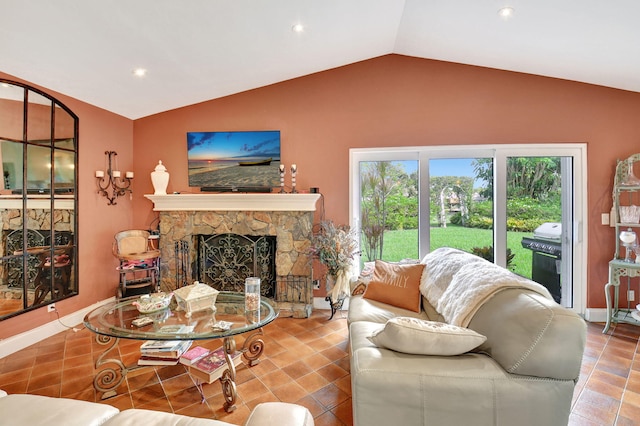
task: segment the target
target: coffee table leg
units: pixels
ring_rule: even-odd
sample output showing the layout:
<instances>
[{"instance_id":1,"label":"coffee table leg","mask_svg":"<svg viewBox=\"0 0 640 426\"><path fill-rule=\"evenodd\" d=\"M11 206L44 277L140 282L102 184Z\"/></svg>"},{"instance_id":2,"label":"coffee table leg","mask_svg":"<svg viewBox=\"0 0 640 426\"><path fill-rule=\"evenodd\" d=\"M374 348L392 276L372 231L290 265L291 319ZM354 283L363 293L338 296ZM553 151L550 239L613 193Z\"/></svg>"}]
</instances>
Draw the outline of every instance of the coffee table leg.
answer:
<instances>
[{"instance_id":1,"label":"coffee table leg","mask_svg":"<svg viewBox=\"0 0 640 426\"><path fill-rule=\"evenodd\" d=\"M127 373L127 369L119 359L115 358L105 359L108 354L117 346L119 339L97 334L96 341L100 346L109 345L96 361L95 368L97 370L104 365L109 364L115 365L116 368L110 366L98 372L94 378L93 384L96 390L103 393L101 400L111 398L117 394L116 389L124 380Z\"/></svg>"},{"instance_id":2,"label":"coffee table leg","mask_svg":"<svg viewBox=\"0 0 640 426\"><path fill-rule=\"evenodd\" d=\"M223 373L220 379L222 387L222 392L225 399L224 407L225 411L229 413L234 411L236 407L235 403L237 398L237 390L235 382L236 374L236 370L235 365L230 355L236 352L236 346L235 339L229 336L224 338L225 357L228 368Z\"/></svg>"},{"instance_id":3,"label":"coffee table leg","mask_svg":"<svg viewBox=\"0 0 640 426\"><path fill-rule=\"evenodd\" d=\"M264 341L259 337L263 335L263 328L258 328L251 334L245 339L242 350L243 355L246 359L251 367L256 365L260 362L259 358L264 350Z\"/></svg>"}]
</instances>

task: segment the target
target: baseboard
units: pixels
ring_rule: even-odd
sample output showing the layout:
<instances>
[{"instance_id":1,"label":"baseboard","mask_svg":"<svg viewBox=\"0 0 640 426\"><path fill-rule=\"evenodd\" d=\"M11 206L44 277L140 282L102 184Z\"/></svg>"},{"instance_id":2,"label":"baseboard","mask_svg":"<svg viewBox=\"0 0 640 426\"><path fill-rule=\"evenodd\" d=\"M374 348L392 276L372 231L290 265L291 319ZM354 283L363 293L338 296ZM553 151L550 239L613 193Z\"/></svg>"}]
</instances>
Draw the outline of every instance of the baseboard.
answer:
<instances>
[{"instance_id":1,"label":"baseboard","mask_svg":"<svg viewBox=\"0 0 640 426\"><path fill-rule=\"evenodd\" d=\"M70 327L74 327L83 322L84 316L92 310L109 302L113 302L114 298L110 298L94 304L65 316L20 334L4 339L0 341L0 358L7 356L34 344L51 336L66 330Z\"/></svg>"},{"instance_id":2,"label":"baseboard","mask_svg":"<svg viewBox=\"0 0 640 426\"><path fill-rule=\"evenodd\" d=\"M607 322L607 308L586 308L584 319L589 322Z\"/></svg>"}]
</instances>

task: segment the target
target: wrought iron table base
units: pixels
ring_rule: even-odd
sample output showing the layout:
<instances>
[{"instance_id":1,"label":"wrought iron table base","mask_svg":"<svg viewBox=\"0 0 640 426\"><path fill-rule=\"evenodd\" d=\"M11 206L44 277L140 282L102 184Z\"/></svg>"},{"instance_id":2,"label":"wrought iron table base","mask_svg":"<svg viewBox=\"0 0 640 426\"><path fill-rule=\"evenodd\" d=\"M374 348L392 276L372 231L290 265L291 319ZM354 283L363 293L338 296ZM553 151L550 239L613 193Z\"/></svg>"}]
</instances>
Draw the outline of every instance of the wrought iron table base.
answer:
<instances>
[{"instance_id":1,"label":"wrought iron table base","mask_svg":"<svg viewBox=\"0 0 640 426\"><path fill-rule=\"evenodd\" d=\"M94 378L94 388L103 394L100 399L104 400L117 395L117 389L124 380L128 372L145 366L126 366L117 358L106 358L109 353L116 347L120 339L97 334L95 339L100 346L109 345L96 361L94 369L98 370L105 365L111 365L99 371ZM235 381L236 377L236 368L231 356L237 350L234 336L226 336L223 341L227 366L220 379L223 395L225 399L224 408L226 412L232 412L236 409L237 389ZM264 331L260 328L247 336L240 351L246 360L249 367L259 364L259 359L264 349L264 342L261 337ZM205 398L200 381L196 379L196 387L204 403Z\"/></svg>"},{"instance_id":2,"label":"wrought iron table base","mask_svg":"<svg viewBox=\"0 0 640 426\"><path fill-rule=\"evenodd\" d=\"M103 393L100 399L104 400L116 396L117 392L116 390L124 380L128 372L136 367L127 367L117 358L106 358L109 353L116 347L120 339L97 334L96 341L101 346L109 345L96 361L94 369L98 370L103 366L108 364L115 365L115 369L112 365L97 372L93 382L95 390Z\"/></svg>"},{"instance_id":3,"label":"wrought iron table base","mask_svg":"<svg viewBox=\"0 0 640 426\"><path fill-rule=\"evenodd\" d=\"M222 392L225 399L224 407L225 411L229 413L235 411L236 407L235 403L237 398L237 390L235 381L236 377L236 368L231 356L236 350L236 343L233 336L229 336L224 338L225 359L228 367L223 373L221 378L219 379L222 387ZM260 362L259 358L264 350L264 342L259 336L263 335L263 330L260 328L251 333L245 340L241 351L244 357L248 362L249 367L256 365Z\"/></svg>"}]
</instances>

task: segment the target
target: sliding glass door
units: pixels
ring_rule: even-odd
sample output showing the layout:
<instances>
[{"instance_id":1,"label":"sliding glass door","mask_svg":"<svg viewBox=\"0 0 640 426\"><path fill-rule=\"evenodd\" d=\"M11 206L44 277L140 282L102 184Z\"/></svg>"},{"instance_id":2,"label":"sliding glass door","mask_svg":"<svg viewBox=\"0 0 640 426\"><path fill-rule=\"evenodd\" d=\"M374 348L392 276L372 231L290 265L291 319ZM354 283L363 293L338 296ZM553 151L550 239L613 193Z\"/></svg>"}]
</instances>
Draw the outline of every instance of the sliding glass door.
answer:
<instances>
[{"instance_id":1,"label":"sliding glass door","mask_svg":"<svg viewBox=\"0 0 640 426\"><path fill-rule=\"evenodd\" d=\"M418 258L418 185L417 160L397 160L395 161L363 161L359 163L360 201L359 209L360 237L360 246L363 261L371 261L377 259L382 259L390 261L399 261L405 258Z\"/></svg>"},{"instance_id":2,"label":"sliding glass door","mask_svg":"<svg viewBox=\"0 0 640 426\"><path fill-rule=\"evenodd\" d=\"M586 175L583 170L586 146L579 144L565 145L514 145L494 147L479 146L395 148L383 149L359 149L351 151L351 224L361 233L361 263L374 260L399 261L403 259L419 259L435 248L446 246L460 249L485 258L547 287L555 299L565 306L580 309L584 306L584 263L575 261L586 256L582 245L584 197Z\"/></svg>"}]
</instances>

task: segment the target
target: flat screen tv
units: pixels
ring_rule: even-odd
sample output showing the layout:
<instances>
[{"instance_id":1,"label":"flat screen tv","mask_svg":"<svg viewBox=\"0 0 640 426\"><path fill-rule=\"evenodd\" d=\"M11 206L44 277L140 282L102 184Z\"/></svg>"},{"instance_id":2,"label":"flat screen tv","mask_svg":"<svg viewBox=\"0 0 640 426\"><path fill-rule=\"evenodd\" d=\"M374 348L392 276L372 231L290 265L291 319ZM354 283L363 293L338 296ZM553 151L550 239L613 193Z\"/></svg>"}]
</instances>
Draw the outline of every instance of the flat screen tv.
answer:
<instances>
[{"instance_id":1,"label":"flat screen tv","mask_svg":"<svg viewBox=\"0 0 640 426\"><path fill-rule=\"evenodd\" d=\"M234 131L230 132L187 132L189 186L211 191L234 191L245 192L257 191L266 192L280 185L279 167L280 163L280 131Z\"/></svg>"}]
</instances>

